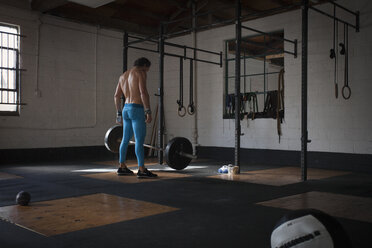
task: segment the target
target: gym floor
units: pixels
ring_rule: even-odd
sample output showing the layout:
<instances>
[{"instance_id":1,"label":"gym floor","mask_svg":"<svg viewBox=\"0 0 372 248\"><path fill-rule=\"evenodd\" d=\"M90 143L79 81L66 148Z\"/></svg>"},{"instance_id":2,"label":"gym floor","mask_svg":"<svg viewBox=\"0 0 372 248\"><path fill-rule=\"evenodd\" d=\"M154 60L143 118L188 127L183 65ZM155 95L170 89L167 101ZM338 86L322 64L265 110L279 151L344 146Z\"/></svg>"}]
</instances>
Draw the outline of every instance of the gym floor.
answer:
<instances>
[{"instance_id":1,"label":"gym floor","mask_svg":"<svg viewBox=\"0 0 372 248\"><path fill-rule=\"evenodd\" d=\"M343 171L334 171L308 168L309 181L300 182L300 168L292 167L277 167L242 165L240 175L235 176L221 175L216 172L225 163L221 161L199 160L192 162L185 170L175 171L164 165L160 166L153 160L147 160L148 168L159 174L159 179L138 179L134 176L116 176L116 161L46 163L42 164L22 164L0 167L0 247L170 247L270 247L270 235L277 221L291 209L314 208L321 210L337 218L349 235L354 247L370 247L372 228L372 175ZM32 197L30 206L20 206L15 204L15 195L22 190L30 192ZM129 166L136 170L136 161L129 161Z\"/></svg>"}]
</instances>

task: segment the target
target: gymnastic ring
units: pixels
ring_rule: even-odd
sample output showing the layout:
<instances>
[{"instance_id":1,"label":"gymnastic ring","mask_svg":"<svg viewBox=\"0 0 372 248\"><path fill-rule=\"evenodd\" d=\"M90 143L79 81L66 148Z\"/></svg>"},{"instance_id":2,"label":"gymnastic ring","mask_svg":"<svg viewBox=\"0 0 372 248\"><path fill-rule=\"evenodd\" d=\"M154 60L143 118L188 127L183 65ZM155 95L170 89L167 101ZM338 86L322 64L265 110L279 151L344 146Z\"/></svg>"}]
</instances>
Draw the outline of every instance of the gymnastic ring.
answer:
<instances>
[{"instance_id":1,"label":"gymnastic ring","mask_svg":"<svg viewBox=\"0 0 372 248\"><path fill-rule=\"evenodd\" d=\"M191 115L193 115L195 113L195 109L194 105L192 105L190 104L187 109L187 112Z\"/></svg>"},{"instance_id":2,"label":"gymnastic ring","mask_svg":"<svg viewBox=\"0 0 372 248\"><path fill-rule=\"evenodd\" d=\"M184 117L186 114L186 108L184 106L180 106L179 108L178 106L178 114L180 117Z\"/></svg>"},{"instance_id":3,"label":"gymnastic ring","mask_svg":"<svg viewBox=\"0 0 372 248\"><path fill-rule=\"evenodd\" d=\"M343 98L347 100L348 99L351 97L351 90L349 86L348 85L344 85L342 89L342 94ZM347 97L345 94L345 89L347 89L348 93Z\"/></svg>"}]
</instances>

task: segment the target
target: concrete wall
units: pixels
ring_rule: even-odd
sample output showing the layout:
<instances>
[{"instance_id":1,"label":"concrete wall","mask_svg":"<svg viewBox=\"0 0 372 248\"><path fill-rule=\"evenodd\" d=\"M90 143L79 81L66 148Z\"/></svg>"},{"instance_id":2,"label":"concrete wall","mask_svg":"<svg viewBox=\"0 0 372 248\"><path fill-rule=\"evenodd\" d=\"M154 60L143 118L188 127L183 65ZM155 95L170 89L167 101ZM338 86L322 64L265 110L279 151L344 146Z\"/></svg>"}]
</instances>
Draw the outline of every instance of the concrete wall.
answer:
<instances>
[{"instance_id":1,"label":"concrete wall","mask_svg":"<svg viewBox=\"0 0 372 248\"><path fill-rule=\"evenodd\" d=\"M352 10L361 10L360 21L361 28L359 34L350 28L349 33L349 83L353 94L349 100L344 100L339 91L339 98L335 100L333 75L334 71L334 61L329 58L329 50L332 46L333 34L333 21L311 10L309 12L308 120L309 137L312 141L308 147L310 151L317 151L368 154L372 154L372 116L368 109L372 102L370 95L372 87L369 81L372 76L368 61L372 52L371 2L366 0L339 2ZM292 55L285 54L285 119L282 127L283 135L279 144L276 128L276 120L270 119L242 120L242 128L241 147L248 148L290 150L300 150L301 124L301 10L294 11L244 23L246 25L267 32L279 30L284 30L285 39L298 39L299 56L295 59ZM223 93L224 77L223 70L217 66L202 63L198 63L197 82L197 115L198 143L203 146L234 147L235 120L223 119ZM176 101L178 92L177 81L178 62L172 58L166 58L166 124L168 138L175 136L186 136L192 140L194 136L194 117L189 116L182 118L178 117L176 112L177 108ZM225 40L235 38L235 26L227 26L220 28L198 33L197 40L197 47L217 51L223 51ZM339 65L339 90L343 87L344 61L340 56ZM181 44L191 44L191 35L172 40ZM332 5L326 4L318 8L332 12ZM343 38L343 26L339 24L339 40ZM285 50L292 50L291 43L285 43ZM354 19L342 14L350 23L355 23ZM253 35L253 32L243 31L243 36ZM188 100L188 85L184 89Z\"/></svg>"},{"instance_id":2,"label":"concrete wall","mask_svg":"<svg viewBox=\"0 0 372 248\"><path fill-rule=\"evenodd\" d=\"M0 116L0 149L91 146L103 145L104 136L108 128L114 124L116 113L113 98L118 79L122 72L122 59L123 33L68 21L34 12L14 8L6 6L0 6L0 22L20 25L21 34L27 36L21 39L21 68L28 70L21 73L21 100L28 105L21 106L20 117ZM146 54L131 50L129 54L128 64L131 66L136 57L147 55L154 65L148 76L149 93L152 95L156 92L158 79L157 57L152 54ZM151 132L151 125L148 125L148 133ZM153 96L152 101L156 100Z\"/></svg>"}]
</instances>

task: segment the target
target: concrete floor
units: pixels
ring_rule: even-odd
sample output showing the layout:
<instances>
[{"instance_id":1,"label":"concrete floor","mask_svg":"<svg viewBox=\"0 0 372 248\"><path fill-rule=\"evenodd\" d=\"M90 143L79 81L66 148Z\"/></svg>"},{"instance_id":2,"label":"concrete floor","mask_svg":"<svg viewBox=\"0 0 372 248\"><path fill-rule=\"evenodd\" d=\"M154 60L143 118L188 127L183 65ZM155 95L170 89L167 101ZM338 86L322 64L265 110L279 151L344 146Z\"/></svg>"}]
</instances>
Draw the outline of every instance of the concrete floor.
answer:
<instances>
[{"instance_id":1,"label":"concrete floor","mask_svg":"<svg viewBox=\"0 0 372 248\"><path fill-rule=\"evenodd\" d=\"M218 174L217 170L224 162L200 160L193 163L183 171L175 171L165 166L157 165L155 161L148 161L148 167L160 174L158 179L150 180L116 176L116 161L54 163L50 164L23 164L0 167L0 247L188 247L270 247L270 235L277 221L291 209L314 208L321 210L337 218L349 235L354 247L370 247L372 225L372 175L330 170L309 169L309 181L300 182L300 169L292 167L272 167L256 165L242 165L240 175L233 177ZM32 198L30 206L15 206L15 196L20 190L30 191ZM135 169L135 161L128 164Z\"/></svg>"}]
</instances>

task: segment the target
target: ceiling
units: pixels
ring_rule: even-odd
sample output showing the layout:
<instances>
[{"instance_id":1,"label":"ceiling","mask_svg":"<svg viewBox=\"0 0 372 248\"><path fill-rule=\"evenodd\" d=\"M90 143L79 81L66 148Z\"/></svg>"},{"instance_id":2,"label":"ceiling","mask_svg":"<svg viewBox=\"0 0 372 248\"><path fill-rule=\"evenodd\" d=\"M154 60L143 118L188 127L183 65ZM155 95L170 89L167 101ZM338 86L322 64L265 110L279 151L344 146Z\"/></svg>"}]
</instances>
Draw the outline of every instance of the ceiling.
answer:
<instances>
[{"instance_id":1,"label":"ceiling","mask_svg":"<svg viewBox=\"0 0 372 248\"><path fill-rule=\"evenodd\" d=\"M171 23L165 26L165 32L170 33L181 32L192 27L192 20L185 18L191 16L192 10L192 0L69 0L0 0L1 3L29 9L51 15L89 24L98 25L102 27L124 30L128 32L143 35L158 35L160 23L172 21L184 18L182 21ZM302 0L241 0L242 6L242 15L244 20L248 20L300 8L298 7ZM201 29L207 25L222 21L234 19L235 13L234 4L236 0L195 0L197 13L205 13L209 11L219 9L219 11L203 15L197 18L196 26ZM312 2L317 3L324 2L328 0L313 0Z\"/></svg>"}]
</instances>

